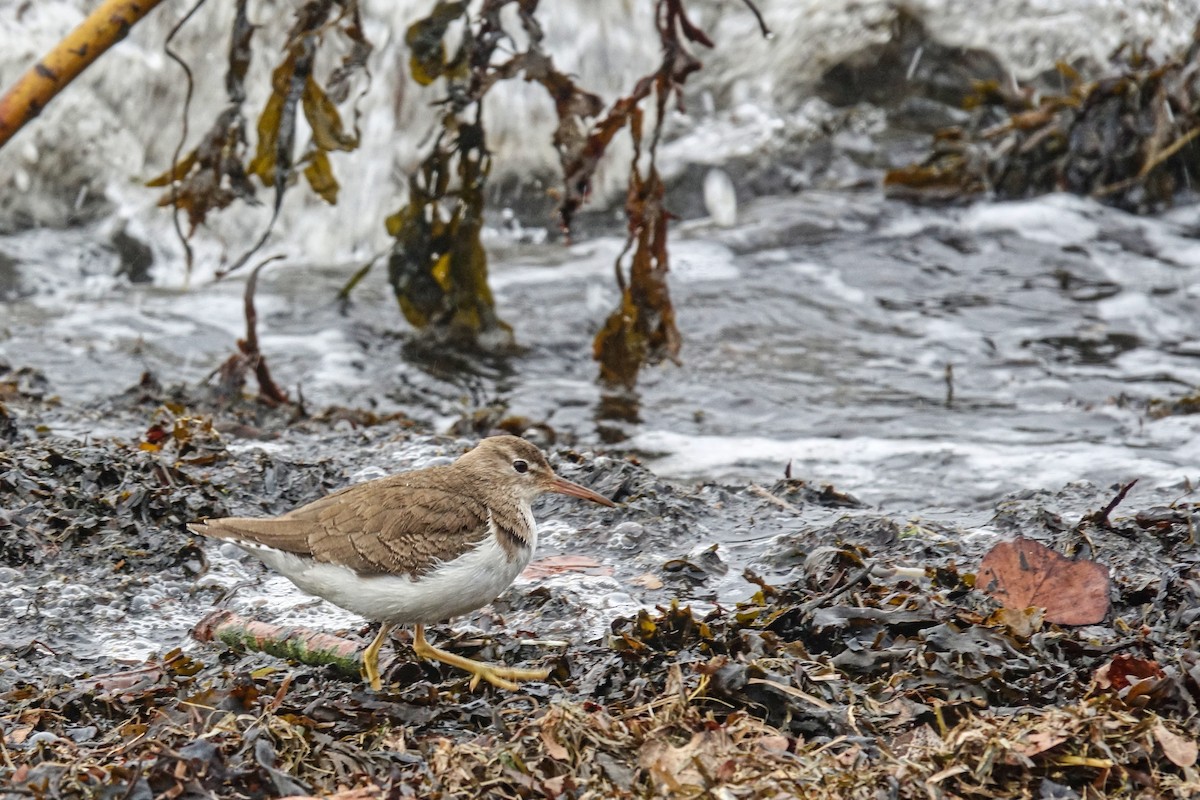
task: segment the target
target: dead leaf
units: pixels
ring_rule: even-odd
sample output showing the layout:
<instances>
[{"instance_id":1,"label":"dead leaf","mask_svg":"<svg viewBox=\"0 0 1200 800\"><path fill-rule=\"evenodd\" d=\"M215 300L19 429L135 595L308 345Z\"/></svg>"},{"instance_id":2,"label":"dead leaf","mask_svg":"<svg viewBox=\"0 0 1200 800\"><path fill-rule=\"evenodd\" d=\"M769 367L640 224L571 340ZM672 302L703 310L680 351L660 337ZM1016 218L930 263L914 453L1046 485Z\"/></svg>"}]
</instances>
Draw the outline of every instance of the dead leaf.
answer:
<instances>
[{"instance_id":1,"label":"dead leaf","mask_svg":"<svg viewBox=\"0 0 1200 800\"><path fill-rule=\"evenodd\" d=\"M591 575L611 576L614 571L612 567L608 566L589 556L571 555L552 556L534 561L528 565L522 574L523 578L534 580L569 572L574 572Z\"/></svg>"},{"instance_id":2,"label":"dead leaf","mask_svg":"<svg viewBox=\"0 0 1200 800\"><path fill-rule=\"evenodd\" d=\"M1097 670L1093 678L1092 694L1108 693L1113 694L1127 706L1140 708L1149 705L1156 695L1160 696L1170 681L1157 662L1128 655L1122 653Z\"/></svg>"},{"instance_id":3,"label":"dead leaf","mask_svg":"<svg viewBox=\"0 0 1200 800\"><path fill-rule=\"evenodd\" d=\"M1013 635L1023 638L1028 638L1041 629L1044 619L1044 609L1035 607L1019 608L1012 608L1005 606L992 613L984 623L990 626L1002 626L1008 629Z\"/></svg>"},{"instance_id":4,"label":"dead leaf","mask_svg":"<svg viewBox=\"0 0 1200 800\"><path fill-rule=\"evenodd\" d=\"M1109 611L1109 575L1107 566L1088 560L1072 560L1032 540L1019 537L1015 541L998 544L982 560L975 586L1009 608L1022 609L1032 606L1044 609L1046 622L1067 625L1087 625L1101 622Z\"/></svg>"},{"instance_id":5,"label":"dead leaf","mask_svg":"<svg viewBox=\"0 0 1200 800\"><path fill-rule=\"evenodd\" d=\"M1164 755L1174 764L1182 768L1189 768L1195 764L1200 753L1196 742L1183 736L1173 733L1160 721L1153 727L1153 733L1163 751Z\"/></svg>"},{"instance_id":6,"label":"dead leaf","mask_svg":"<svg viewBox=\"0 0 1200 800\"><path fill-rule=\"evenodd\" d=\"M1166 676L1156 661L1140 658L1126 654L1119 654L1096 671L1093 679L1097 687L1104 689L1112 689L1118 692L1123 691L1136 682L1147 679L1163 680Z\"/></svg>"},{"instance_id":7,"label":"dead leaf","mask_svg":"<svg viewBox=\"0 0 1200 800\"><path fill-rule=\"evenodd\" d=\"M644 573L633 578L628 581L632 584L651 590L661 589L664 585L661 579L652 573Z\"/></svg>"},{"instance_id":8,"label":"dead leaf","mask_svg":"<svg viewBox=\"0 0 1200 800\"><path fill-rule=\"evenodd\" d=\"M549 729L543 727L539 733L547 754L553 758L560 761L565 761L569 760L569 752L566 747L556 740Z\"/></svg>"},{"instance_id":9,"label":"dead leaf","mask_svg":"<svg viewBox=\"0 0 1200 800\"><path fill-rule=\"evenodd\" d=\"M639 757L639 764L650 771L665 792L674 793L685 791L686 787L707 788L708 781L693 764L715 764L720 757L730 755L731 742L725 730L721 728L714 730L705 730L694 734L688 743L676 748L660 739L653 739L643 744Z\"/></svg>"},{"instance_id":10,"label":"dead leaf","mask_svg":"<svg viewBox=\"0 0 1200 800\"><path fill-rule=\"evenodd\" d=\"M1017 742L1012 749L1028 758L1051 749L1068 740L1070 736L1062 733L1039 730L1031 733L1024 737L1024 742Z\"/></svg>"},{"instance_id":11,"label":"dead leaf","mask_svg":"<svg viewBox=\"0 0 1200 800\"><path fill-rule=\"evenodd\" d=\"M5 745L19 745L23 744L34 729L34 725L30 724L14 726L8 734L4 736L2 740Z\"/></svg>"},{"instance_id":12,"label":"dead leaf","mask_svg":"<svg viewBox=\"0 0 1200 800\"><path fill-rule=\"evenodd\" d=\"M568 773L545 779L542 783L543 788L553 797L564 796L567 781L572 777Z\"/></svg>"},{"instance_id":13,"label":"dead leaf","mask_svg":"<svg viewBox=\"0 0 1200 800\"><path fill-rule=\"evenodd\" d=\"M860 745L854 744L839 752L835 757L835 762L847 769L852 769L854 765L862 763L863 753L863 749Z\"/></svg>"},{"instance_id":14,"label":"dead leaf","mask_svg":"<svg viewBox=\"0 0 1200 800\"><path fill-rule=\"evenodd\" d=\"M755 740L754 743L757 747L769 752L786 752L789 747L789 740L786 736L778 735L763 735Z\"/></svg>"}]
</instances>

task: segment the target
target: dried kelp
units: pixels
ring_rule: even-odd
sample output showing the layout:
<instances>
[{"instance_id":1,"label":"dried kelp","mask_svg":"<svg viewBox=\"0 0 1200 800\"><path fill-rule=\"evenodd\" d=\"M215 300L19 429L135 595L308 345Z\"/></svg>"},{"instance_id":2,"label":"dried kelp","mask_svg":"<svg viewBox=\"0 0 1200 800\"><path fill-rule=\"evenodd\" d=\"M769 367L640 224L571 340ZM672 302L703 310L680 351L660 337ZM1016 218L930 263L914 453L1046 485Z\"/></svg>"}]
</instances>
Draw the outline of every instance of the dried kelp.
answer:
<instances>
[{"instance_id":1,"label":"dried kelp","mask_svg":"<svg viewBox=\"0 0 1200 800\"><path fill-rule=\"evenodd\" d=\"M187 104L180 144L170 169L147 184L170 187L159 203L188 214L190 229L186 236L176 223L190 263L191 254L186 241L211 211L223 209L237 200L257 202L252 176L274 190L272 217L259 241L223 271L223 275L243 267L266 240L279 213L285 191L298 167L314 192L329 203L336 204L339 185L333 173L330 153L358 148L357 107L353 107L354 123L348 130L337 104L346 102L352 76L366 72L366 59L372 47L363 32L356 0L310 0L299 9L285 45L283 58L273 71L270 94L257 122L255 154L247 159L246 122L241 108L246 96L244 82L251 60L254 26L248 21L246 0L239 0L231 29L226 88L229 101L199 145L186 156L179 157L187 132ZM327 38L336 38L346 44L347 54L322 83L313 70L317 50ZM303 153L296 157L296 123L301 109L312 135ZM178 27L167 41L167 53L184 69L191 96L192 74L185 60L169 47Z\"/></svg>"},{"instance_id":2,"label":"dried kelp","mask_svg":"<svg viewBox=\"0 0 1200 800\"><path fill-rule=\"evenodd\" d=\"M542 48L542 30L534 15L538 3L509 0L487 0L474 18L469 15L466 2L439 2L429 16L410 25L405 39L412 50L409 67L414 80L426 86L440 79L446 84L441 129L431 151L410 179L408 204L387 220L388 231L397 240L389 259L389 279L405 317L417 328L430 328L459 341L475 341L481 336L494 343L511 344L511 328L497 316L487 279L486 255L481 242L486 184L492 164L481 119L484 97L499 81L521 76L544 85L555 100L560 120L554 140L561 153L579 139L584 118L598 112L600 99L578 88L570 78L557 70ZM496 58L516 40L505 30L501 13L510 4L518 8L517 18L527 43L524 50ZM463 20L461 40L452 52L444 40L452 22Z\"/></svg>"},{"instance_id":3,"label":"dried kelp","mask_svg":"<svg viewBox=\"0 0 1200 800\"><path fill-rule=\"evenodd\" d=\"M223 209L238 199L256 203L255 190L243 165L246 146L245 120L240 107L245 99L244 80L251 58L251 42L254 30L246 15L246 0L239 0L233 22L225 83L229 102L196 147L185 156L180 156L187 136L187 107L190 103L192 76L190 68L169 46L179 27L174 29L166 44L167 52L182 66L188 81L188 99L185 104L184 127L169 170L147 182L150 187L169 187L167 193L159 199L159 205L172 207L177 232L187 254L187 267L191 268L191 251L187 241L211 211ZM179 222L180 211L187 213L189 228L186 236Z\"/></svg>"},{"instance_id":4,"label":"dried kelp","mask_svg":"<svg viewBox=\"0 0 1200 800\"><path fill-rule=\"evenodd\" d=\"M565 178L558 211L565 232L589 194L593 175L616 134L627 129L636 146L626 202L631 261L627 280L619 257L616 267L622 298L593 343L604 382L631 389L643 364L676 358L681 344L667 282L669 212L663 207L664 187L654 159L670 101L682 105L682 86L702 66L690 48L713 44L688 15L683 0L655 0L655 29L663 55L661 64L604 112L605 102L558 69L543 47L537 0L484 0L473 14L467 2L443 0L406 30L410 75L421 86L443 82L439 130L429 153L410 177L407 203L385 221L395 243L389 256L389 278L402 311L410 323L458 342L511 345L511 328L498 317L487 279L486 254L481 242L487 181L492 165L482 121L483 99L498 82L519 78L542 85L554 103L558 120L552 137ZM301 174L318 196L335 205L340 189L330 155L359 147L358 106L352 103L353 123L344 122L351 77L364 74L371 45L363 33L358 0L308 0L298 7L280 59L271 73L271 92L257 120L252 156L242 109L256 26L249 21L247 0L237 0L231 30L225 86L229 101L191 152L182 154L188 138L187 116L194 84L192 69L172 45L176 35L205 3L199 0L169 34L164 51L183 68L187 84L181 138L169 168L147 184L168 189L159 204L170 205L189 271L193 256L188 240L211 214L240 201L257 203L254 179L273 190L272 214L259 240L217 273L219 277L243 268L267 240L278 217L285 191ZM115 21L103 41L105 47L148 9L112 1L104 6ZM318 51L334 38L347 53L327 77L318 75ZM25 97L23 85L4 104L21 107L22 118L36 113L40 99ZM649 142L643 141L643 102L653 95L655 105ZM298 154L297 124L301 110L312 136ZM766 36L769 29L751 0L743 0ZM353 276L342 293L344 297L370 268L370 263ZM30 76L57 81L40 62ZM461 30L461 40L453 48L445 41L450 30ZM520 36L505 29L515 15ZM0 134L6 134L5 109L0 109ZM95 35L83 43L102 43Z\"/></svg>"},{"instance_id":5,"label":"dried kelp","mask_svg":"<svg viewBox=\"0 0 1200 800\"><path fill-rule=\"evenodd\" d=\"M975 119L970 126L941 129L935 136L932 153L921 163L888 172L884 184L891 193L916 199L951 200L987 193L1014 199L1060 190L1086 195L1131 211L1146 213L1170 206L1180 194L1189 193L1200 162L1200 148L1194 141L1200 130L1200 41L1199 37L1188 49L1159 63L1138 49L1128 49L1114 74L1098 80L1086 80L1071 65L1058 65L1066 90L1056 95L1025 86L1012 91L996 81L981 81L971 102Z\"/></svg>"},{"instance_id":6,"label":"dried kelp","mask_svg":"<svg viewBox=\"0 0 1200 800\"><path fill-rule=\"evenodd\" d=\"M275 259L269 259L256 266L246 283L243 298L243 309L246 326L246 336L236 341L237 350L210 375L209 379L216 377L220 396L231 403L240 399L247 374L254 373L259 389L257 398L260 403L272 406L291 404L285 391L279 388L272 377L265 357L259 349L257 330L257 313L254 300L259 275L262 269Z\"/></svg>"},{"instance_id":7,"label":"dried kelp","mask_svg":"<svg viewBox=\"0 0 1200 800\"><path fill-rule=\"evenodd\" d=\"M158 550L157 526L178 526L199 516L211 515L220 505L216 496L200 489L178 466L181 460L196 452L181 444L174 455L138 445L95 444L64 447L57 442L0 450L0 495L4 495L0 524L0 562L16 568L37 565L67 547L80 562L108 563L115 572L133 566L122 562L143 552L156 552L161 559L185 558L197 548L190 544L177 543L175 556Z\"/></svg>"},{"instance_id":8,"label":"dried kelp","mask_svg":"<svg viewBox=\"0 0 1200 800\"><path fill-rule=\"evenodd\" d=\"M631 95L621 99L595 127L587 146L567 174L568 193L562 204L565 223L584 195L570 189L587 186L600 154L617 131L627 126L635 147L626 201L628 236L625 251L618 257L615 269L621 291L619 307L612 312L594 339L593 353L600 366L600 378L609 385L633 388L642 365L677 358L681 343L667 284L668 261L667 234L670 215L663 205L665 189L656 167L656 154L669 101L673 97L682 104L682 88L689 76L702 67L688 45L713 46L707 35L690 21L680 0L659 0L656 6L656 21L664 58L656 72L641 79ZM642 175L643 112L639 104L653 93L655 101L654 125L648 148L648 163ZM633 251L628 281L620 263L631 247Z\"/></svg>"},{"instance_id":9,"label":"dried kelp","mask_svg":"<svg viewBox=\"0 0 1200 800\"><path fill-rule=\"evenodd\" d=\"M486 256L480 241L486 184L491 164L481 120L484 97L498 82L519 76L542 85L554 101L558 120L553 139L563 171L564 183L558 209L565 231L588 196L593 174L616 134L627 129L636 145L625 206L632 259L627 280L619 258L616 267L622 300L594 341L594 353L601 366L601 378L610 384L633 387L641 365L676 358L681 343L668 290L667 224L671 216L663 206L664 187L654 160L669 102L679 99L683 83L702 65L689 51L689 44L713 45L704 33L688 19L682 0L658 0L655 24L664 56L658 71L639 80L630 95L618 98L603 116L603 101L557 69L542 47L542 30L535 17L536 1L488 0L473 18L464 2L440 2L428 16L409 27L406 40L412 50L409 69L417 83L445 82L442 128L429 155L410 179L408 204L386 221L395 242L389 261L389 278L406 319L419 328L429 328L458 341L511 341L511 329L498 318L487 282ZM497 61L498 45L515 41L505 30L501 11L516 4L526 48ZM643 165L643 101L653 95L657 107ZM443 40L454 21L462 21L462 39L454 49Z\"/></svg>"}]
</instances>

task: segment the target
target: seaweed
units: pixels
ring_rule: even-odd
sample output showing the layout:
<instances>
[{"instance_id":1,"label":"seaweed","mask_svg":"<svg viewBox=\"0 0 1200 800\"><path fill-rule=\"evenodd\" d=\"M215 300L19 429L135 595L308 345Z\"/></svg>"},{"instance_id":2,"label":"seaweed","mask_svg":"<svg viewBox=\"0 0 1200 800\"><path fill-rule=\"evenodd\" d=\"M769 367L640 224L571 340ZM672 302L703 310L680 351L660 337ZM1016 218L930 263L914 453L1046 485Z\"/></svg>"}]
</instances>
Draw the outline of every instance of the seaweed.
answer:
<instances>
[{"instance_id":1,"label":"seaweed","mask_svg":"<svg viewBox=\"0 0 1200 800\"><path fill-rule=\"evenodd\" d=\"M270 94L258 118L254 156L247 156L246 122L241 108L246 96L244 82L251 60L254 26L248 20L245 0L239 0L231 29L225 86L229 102L195 149L181 158L180 154L187 135L187 107L190 103L193 78L187 63L170 47L171 41L192 14L185 16L168 37L166 51L185 71L188 87L180 141L170 169L148 182L148 187L169 186L159 205L170 206L176 216L176 227L191 268L191 250L186 241L213 211L223 209L238 200L256 204L256 192L250 177L255 177L274 194L271 218L258 241L218 274L218 278L242 268L267 240L277 219L288 186L298 168L315 194L334 206L340 187L332 169L331 152L356 150L359 143L356 103L353 130L347 129L337 105L346 100L352 75L366 72L366 59L372 47L363 34L357 0L310 0L298 9L281 60L272 72ZM326 89L313 71L318 46L335 35L348 44L346 55L326 79ZM312 135L302 155L295 156L298 111L302 111ZM178 223L178 211L187 211L190 228L186 236Z\"/></svg>"},{"instance_id":2,"label":"seaweed","mask_svg":"<svg viewBox=\"0 0 1200 800\"><path fill-rule=\"evenodd\" d=\"M150 187L168 187L168 192L159 199L159 206L171 206L176 231L185 251L187 269L192 267L192 253L187 241L212 211L223 209L237 200L256 202L256 192L243 165L246 143L245 120L240 107L245 99L244 80L251 58L250 48L254 29L246 15L246 0L238 0L232 28L225 85L229 104L219 114L198 145L185 156L181 155L188 133L186 112L191 99L192 75L190 68L170 47L171 40L190 16L185 17L167 38L166 51L184 69L188 87L182 131L170 169L145 183ZM189 230L185 236L178 217L181 211L188 216Z\"/></svg>"},{"instance_id":3,"label":"seaweed","mask_svg":"<svg viewBox=\"0 0 1200 800\"><path fill-rule=\"evenodd\" d=\"M21 793L37 797L142 794L177 796L291 795L476 797L483 793L502 795L875 797L882 786L894 797L1017 796L1055 789L1101 797L1143 793L1159 797L1194 797L1200 669L1196 633L1164 618L1159 629L1133 640L1113 630L1048 628L1030 636L986 616L990 603L971 587L972 579L935 556L940 578L916 581L836 570L817 579L774 584L750 574L759 590L735 608L698 613L679 603L614 621L612 645L577 645L560 663L552 686L529 685L522 694L464 692L465 679L398 659L387 668L389 685L380 695L361 690L353 667L274 666L237 651L168 652L134 669L81 677L58 686L16 686L3 693L4 777ZM844 564L867 566L888 556L843 544ZM1124 540L1119 532L1098 531L1102 552L1116 558ZM1119 614L1136 612L1137 599L1120 590ZM1191 602L1186 594L1162 599L1177 611ZM1170 650L1163 636L1184 638ZM1161 555L1185 555L1168 545ZM327 641L344 652L346 641Z\"/></svg>"},{"instance_id":4,"label":"seaweed","mask_svg":"<svg viewBox=\"0 0 1200 800\"><path fill-rule=\"evenodd\" d=\"M292 405L285 391L279 388L272 377L265 357L259 349L257 330L257 313L254 300L259 274L264 267L279 257L275 257L262 262L251 272L244 291L243 308L246 325L246 337L237 340L237 351L210 374L208 380L216 377L219 395L227 404L240 400L247 373L254 373L259 389L257 397L258 402L270 406ZM301 416L304 411L302 405L296 407Z\"/></svg>"},{"instance_id":5,"label":"seaweed","mask_svg":"<svg viewBox=\"0 0 1200 800\"><path fill-rule=\"evenodd\" d=\"M944 128L935 134L930 155L918 163L888 171L883 184L890 193L917 200L937 201L960 200L988 193L1009 199L1059 191L1081 194L1132 212L1147 213L1170 207L1180 195L1189 194L1200 157L1195 139L1200 130L1200 89L1193 77L1200 63L1200 25L1188 48L1159 62L1139 48L1122 48L1115 56L1115 73L1088 81L1072 66L1059 62L1058 73L1067 89L1059 94L1043 92L1032 86L1009 88L994 80L977 81L975 95L966 102L974 114L971 126Z\"/></svg>"}]
</instances>

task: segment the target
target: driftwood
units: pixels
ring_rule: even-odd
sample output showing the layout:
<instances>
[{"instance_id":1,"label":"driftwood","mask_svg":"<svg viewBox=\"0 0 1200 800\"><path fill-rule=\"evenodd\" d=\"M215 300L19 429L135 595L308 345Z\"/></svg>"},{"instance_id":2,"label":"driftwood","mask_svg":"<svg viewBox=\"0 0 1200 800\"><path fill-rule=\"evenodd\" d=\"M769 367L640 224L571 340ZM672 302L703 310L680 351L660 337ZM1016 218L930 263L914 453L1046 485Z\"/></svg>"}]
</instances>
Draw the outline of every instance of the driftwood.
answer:
<instances>
[{"instance_id":1,"label":"driftwood","mask_svg":"<svg viewBox=\"0 0 1200 800\"><path fill-rule=\"evenodd\" d=\"M133 26L160 4L161 0L104 0L86 19L19 78L0 99L0 148L28 122L40 114L47 104L97 58L126 36Z\"/></svg>"},{"instance_id":2,"label":"driftwood","mask_svg":"<svg viewBox=\"0 0 1200 800\"><path fill-rule=\"evenodd\" d=\"M330 665L348 678L358 679L361 675L362 657L359 643L341 637L297 627L285 627L247 619L225 609L216 609L198 622L191 634L194 639L201 642L219 641L236 650L260 652L314 666Z\"/></svg>"}]
</instances>

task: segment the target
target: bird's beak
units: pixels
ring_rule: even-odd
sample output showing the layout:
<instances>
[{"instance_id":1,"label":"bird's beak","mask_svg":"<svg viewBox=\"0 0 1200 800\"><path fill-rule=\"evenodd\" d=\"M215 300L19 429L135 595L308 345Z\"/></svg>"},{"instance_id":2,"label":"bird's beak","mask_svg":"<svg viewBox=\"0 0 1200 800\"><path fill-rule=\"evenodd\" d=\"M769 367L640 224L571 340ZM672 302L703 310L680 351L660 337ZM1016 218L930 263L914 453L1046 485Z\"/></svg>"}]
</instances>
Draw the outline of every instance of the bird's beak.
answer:
<instances>
[{"instance_id":1,"label":"bird's beak","mask_svg":"<svg viewBox=\"0 0 1200 800\"><path fill-rule=\"evenodd\" d=\"M589 500L604 506L613 507L617 505L609 499L585 487L555 475L549 483L547 490L553 492Z\"/></svg>"}]
</instances>

